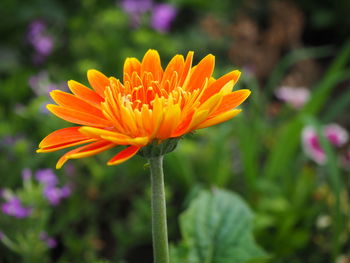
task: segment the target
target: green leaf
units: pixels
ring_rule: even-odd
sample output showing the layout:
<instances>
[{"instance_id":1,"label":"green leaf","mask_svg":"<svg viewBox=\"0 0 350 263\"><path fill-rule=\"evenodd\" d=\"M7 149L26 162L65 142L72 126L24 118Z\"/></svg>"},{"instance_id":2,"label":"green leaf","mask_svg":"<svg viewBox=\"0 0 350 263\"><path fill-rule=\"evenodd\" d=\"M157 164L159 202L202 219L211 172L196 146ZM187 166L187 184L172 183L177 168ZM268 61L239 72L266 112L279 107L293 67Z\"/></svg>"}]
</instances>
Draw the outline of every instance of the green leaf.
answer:
<instances>
[{"instance_id":1,"label":"green leaf","mask_svg":"<svg viewBox=\"0 0 350 263\"><path fill-rule=\"evenodd\" d=\"M252 226L253 214L249 208L240 197L227 191L216 189L212 191L202 191L191 203L189 207L180 217L180 226L183 238L182 242L176 247L172 247L171 252L171 258L173 263L181 262L192 263L242 263L266 259L266 254L255 242L252 233Z\"/></svg>"}]
</instances>

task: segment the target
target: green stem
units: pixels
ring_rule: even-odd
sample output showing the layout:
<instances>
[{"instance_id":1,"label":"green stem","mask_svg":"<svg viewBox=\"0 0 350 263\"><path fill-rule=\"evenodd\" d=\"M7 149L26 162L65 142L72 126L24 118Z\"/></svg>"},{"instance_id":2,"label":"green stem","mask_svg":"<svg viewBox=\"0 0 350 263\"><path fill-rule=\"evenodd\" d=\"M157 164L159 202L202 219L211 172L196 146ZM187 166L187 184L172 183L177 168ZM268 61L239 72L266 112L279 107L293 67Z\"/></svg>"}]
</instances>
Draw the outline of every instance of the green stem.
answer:
<instances>
[{"instance_id":1,"label":"green stem","mask_svg":"<svg viewBox=\"0 0 350 263\"><path fill-rule=\"evenodd\" d=\"M152 229L153 243L154 263L169 263L169 258L168 239L167 232L166 209L165 193L164 186L163 163L163 156L149 158L151 173L152 199Z\"/></svg>"}]
</instances>

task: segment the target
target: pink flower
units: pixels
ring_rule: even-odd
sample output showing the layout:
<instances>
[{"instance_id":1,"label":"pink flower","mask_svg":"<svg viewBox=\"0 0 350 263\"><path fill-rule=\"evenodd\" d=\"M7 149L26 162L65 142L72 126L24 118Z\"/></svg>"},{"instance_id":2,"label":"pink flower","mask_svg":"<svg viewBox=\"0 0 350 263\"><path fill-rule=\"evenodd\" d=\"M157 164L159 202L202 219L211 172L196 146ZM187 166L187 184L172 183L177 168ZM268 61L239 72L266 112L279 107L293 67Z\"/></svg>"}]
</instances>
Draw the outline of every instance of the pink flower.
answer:
<instances>
[{"instance_id":1,"label":"pink flower","mask_svg":"<svg viewBox=\"0 0 350 263\"><path fill-rule=\"evenodd\" d=\"M323 150L320 146L316 131L313 127L309 126L303 129L302 134L302 141L304 150L307 155L312 159L319 164L324 164L326 160L326 156Z\"/></svg>"},{"instance_id":2,"label":"pink flower","mask_svg":"<svg viewBox=\"0 0 350 263\"><path fill-rule=\"evenodd\" d=\"M309 99L310 95L310 91L308 89L301 87L293 87L283 86L281 87L275 91L275 96L276 94L277 98L287 103L293 107L293 108L298 109L302 107Z\"/></svg>"},{"instance_id":3,"label":"pink flower","mask_svg":"<svg viewBox=\"0 0 350 263\"><path fill-rule=\"evenodd\" d=\"M327 160L325 152L322 148L315 128L311 126L308 126L303 129L302 134L302 141L304 150L307 155L312 159L319 164L325 164L326 160ZM344 145L348 140L348 134L346 130L337 124L328 124L322 128L322 132L325 137L329 142L331 144L336 147L340 147Z\"/></svg>"},{"instance_id":4,"label":"pink flower","mask_svg":"<svg viewBox=\"0 0 350 263\"><path fill-rule=\"evenodd\" d=\"M343 128L337 124L328 124L324 129L324 133L326 137L333 146L339 147L343 146L348 140L348 138L349 136L347 131Z\"/></svg>"}]
</instances>

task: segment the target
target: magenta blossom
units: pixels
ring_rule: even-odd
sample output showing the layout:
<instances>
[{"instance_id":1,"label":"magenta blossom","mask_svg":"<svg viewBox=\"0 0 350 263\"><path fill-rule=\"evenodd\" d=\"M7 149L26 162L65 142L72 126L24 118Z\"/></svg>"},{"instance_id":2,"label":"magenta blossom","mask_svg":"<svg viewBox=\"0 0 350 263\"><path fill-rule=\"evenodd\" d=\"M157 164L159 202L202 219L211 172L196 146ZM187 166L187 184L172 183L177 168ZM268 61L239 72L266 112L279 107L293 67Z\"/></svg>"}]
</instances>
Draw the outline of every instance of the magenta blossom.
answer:
<instances>
[{"instance_id":1,"label":"magenta blossom","mask_svg":"<svg viewBox=\"0 0 350 263\"><path fill-rule=\"evenodd\" d=\"M330 124L324 127L324 134L325 136L331 144L337 147L341 147L342 146L348 141L348 136L349 138L348 132L343 128L337 124Z\"/></svg>"},{"instance_id":2,"label":"magenta blossom","mask_svg":"<svg viewBox=\"0 0 350 263\"><path fill-rule=\"evenodd\" d=\"M71 188L69 186L59 187L51 186L47 186L44 188L44 192L43 192L45 197L49 202L50 204L55 206L59 204L61 200L70 196L71 192Z\"/></svg>"},{"instance_id":3,"label":"magenta blossom","mask_svg":"<svg viewBox=\"0 0 350 263\"><path fill-rule=\"evenodd\" d=\"M156 30L160 32L166 32L170 30L171 25L177 14L177 11L175 7L171 5L167 4L159 4L155 5L152 11L151 26Z\"/></svg>"},{"instance_id":4,"label":"magenta blossom","mask_svg":"<svg viewBox=\"0 0 350 263\"><path fill-rule=\"evenodd\" d=\"M152 8L153 3L152 0L124 0L121 2L121 6L124 11L129 14L140 14L144 13L148 11Z\"/></svg>"},{"instance_id":5,"label":"magenta blossom","mask_svg":"<svg viewBox=\"0 0 350 263\"><path fill-rule=\"evenodd\" d=\"M49 236L46 232L41 232L40 235L40 239L46 243L46 244L49 248L53 248L57 246L57 241L53 238Z\"/></svg>"},{"instance_id":6,"label":"magenta blossom","mask_svg":"<svg viewBox=\"0 0 350 263\"><path fill-rule=\"evenodd\" d=\"M307 126L309 127L304 128L302 132L302 141L304 150L307 155L312 159L319 164L324 164L326 160L326 156L323 150L320 145L316 131L313 127Z\"/></svg>"},{"instance_id":7,"label":"magenta blossom","mask_svg":"<svg viewBox=\"0 0 350 263\"><path fill-rule=\"evenodd\" d=\"M43 21L39 20L34 20L28 27L27 36L27 40L31 45L33 48L35 52L33 55L33 61L36 63L42 63L45 59L48 56L52 53L54 46L54 41L51 35L48 34L46 25Z\"/></svg>"},{"instance_id":8,"label":"magenta blossom","mask_svg":"<svg viewBox=\"0 0 350 263\"><path fill-rule=\"evenodd\" d=\"M50 168L46 169L42 169L37 171L35 176L37 180L45 186L55 186L58 182L58 180L52 169L48 169Z\"/></svg>"},{"instance_id":9,"label":"magenta blossom","mask_svg":"<svg viewBox=\"0 0 350 263\"><path fill-rule=\"evenodd\" d=\"M301 87L293 87L283 86L278 89L275 92L276 97L281 100L292 106L292 107L296 109L300 109L309 99L310 95L310 91L308 89Z\"/></svg>"},{"instance_id":10,"label":"magenta blossom","mask_svg":"<svg viewBox=\"0 0 350 263\"><path fill-rule=\"evenodd\" d=\"M314 127L308 126L303 129L302 134L302 141L304 150L307 155L312 159L319 164L325 164L327 158L324 149L322 149L317 133ZM323 127L321 131L325 137L329 142L329 143L335 147L340 147L344 145L348 140L348 134L346 130L340 126L336 124L330 124Z\"/></svg>"},{"instance_id":11,"label":"magenta blossom","mask_svg":"<svg viewBox=\"0 0 350 263\"><path fill-rule=\"evenodd\" d=\"M43 170L38 170L36 174L36 179L44 186L43 190L43 194L50 204L55 206L59 204L61 200L70 196L71 192L71 188L68 184L62 187L58 187L58 181L57 177L52 170L53 169L41 169Z\"/></svg>"},{"instance_id":12,"label":"magenta blossom","mask_svg":"<svg viewBox=\"0 0 350 263\"><path fill-rule=\"evenodd\" d=\"M23 218L27 217L31 214L32 210L31 208L25 207L22 205L20 199L16 197L13 197L5 203L2 204L1 207L2 212L8 215L13 216L17 218Z\"/></svg>"},{"instance_id":13,"label":"magenta blossom","mask_svg":"<svg viewBox=\"0 0 350 263\"><path fill-rule=\"evenodd\" d=\"M146 12L150 11L153 5L153 1L151 0L124 0L121 2L121 6L125 13L127 13L130 17L132 26L136 28L140 25L141 17Z\"/></svg>"}]
</instances>

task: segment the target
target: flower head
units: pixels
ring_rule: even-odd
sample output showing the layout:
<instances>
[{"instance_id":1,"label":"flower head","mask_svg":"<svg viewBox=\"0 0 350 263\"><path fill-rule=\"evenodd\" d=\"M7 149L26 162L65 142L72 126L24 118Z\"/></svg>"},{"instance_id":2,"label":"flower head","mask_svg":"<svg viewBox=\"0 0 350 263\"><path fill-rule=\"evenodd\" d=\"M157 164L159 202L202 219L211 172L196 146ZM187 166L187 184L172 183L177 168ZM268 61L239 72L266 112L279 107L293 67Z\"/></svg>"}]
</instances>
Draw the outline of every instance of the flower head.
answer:
<instances>
[{"instance_id":1,"label":"flower head","mask_svg":"<svg viewBox=\"0 0 350 263\"><path fill-rule=\"evenodd\" d=\"M57 246L57 242L56 239L55 239L51 237L45 232L41 232L39 236L42 241L46 243L45 244L50 248L53 248Z\"/></svg>"},{"instance_id":2,"label":"flower head","mask_svg":"<svg viewBox=\"0 0 350 263\"><path fill-rule=\"evenodd\" d=\"M15 197L13 197L5 203L2 204L1 207L2 212L8 215L13 216L17 218L23 218L27 217L31 214L32 210L31 208L25 207L22 204L19 198Z\"/></svg>"},{"instance_id":3,"label":"flower head","mask_svg":"<svg viewBox=\"0 0 350 263\"><path fill-rule=\"evenodd\" d=\"M35 53L33 57L33 59L36 63L40 63L44 61L44 59L52 53L54 46L54 41L52 37L47 33L47 27L45 23L43 21L39 20L35 20L29 25L27 35L27 39L30 44L31 44L35 51Z\"/></svg>"},{"instance_id":4,"label":"flower head","mask_svg":"<svg viewBox=\"0 0 350 263\"><path fill-rule=\"evenodd\" d=\"M347 143L348 139L349 136L347 131L342 127L340 125L336 124L333 123L326 126L325 125L324 132L325 136L331 144L337 147L340 147Z\"/></svg>"},{"instance_id":5,"label":"flower head","mask_svg":"<svg viewBox=\"0 0 350 263\"><path fill-rule=\"evenodd\" d=\"M327 157L325 152L322 148L319 140L318 135L314 127L308 126L303 129L302 133L302 137L303 147L306 154L312 159L319 164L325 164ZM336 147L340 147L344 145L348 140L348 133L344 128L337 124L329 124L322 127L322 132L325 137L332 146Z\"/></svg>"},{"instance_id":6,"label":"flower head","mask_svg":"<svg viewBox=\"0 0 350 263\"><path fill-rule=\"evenodd\" d=\"M149 144L160 143L168 139L179 137L194 130L211 126L229 120L241 112L237 107L249 96L250 91L245 89L231 92L241 73L235 70L217 79L212 77L215 59L213 55L208 55L199 62L196 66L192 67L193 52L189 52L185 60L182 55L175 55L163 71L158 51L149 50L141 62L135 58L127 58L124 65L124 75L122 81L113 77L108 77L96 70L88 70L87 77L93 90L73 80L67 83L73 94L55 90L50 93L52 98L59 105L47 105L48 109L57 116L67 121L81 126L65 128L55 131L41 141L38 152L50 152L74 146L85 144L66 153L58 161L57 168L61 168L67 160L88 157L121 145L127 147L109 160L108 165L114 165L124 162L133 156L143 147Z\"/></svg>"},{"instance_id":7,"label":"flower head","mask_svg":"<svg viewBox=\"0 0 350 263\"><path fill-rule=\"evenodd\" d=\"M293 87L283 86L278 89L277 89L275 93L278 99L279 99L286 102L296 109L299 109L304 106L304 104L308 101L310 96L310 92L308 89L301 87Z\"/></svg>"},{"instance_id":8,"label":"flower head","mask_svg":"<svg viewBox=\"0 0 350 263\"><path fill-rule=\"evenodd\" d=\"M317 133L314 127L310 126L308 126L303 129L302 133L302 137L303 147L306 154L312 159L319 164L324 164L326 160L326 155L320 144Z\"/></svg>"},{"instance_id":9,"label":"flower head","mask_svg":"<svg viewBox=\"0 0 350 263\"><path fill-rule=\"evenodd\" d=\"M60 203L62 199L69 197L71 193L71 189L68 185L63 187L62 188L54 186L45 186L43 192L44 196L48 201L50 204L55 206L59 204Z\"/></svg>"},{"instance_id":10,"label":"flower head","mask_svg":"<svg viewBox=\"0 0 350 263\"><path fill-rule=\"evenodd\" d=\"M126 13L131 14L141 14L151 9L153 4L152 0L124 0L121 2L121 6Z\"/></svg>"},{"instance_id":11,"label":"flower head","mask_svg":"<svg viewBox=\"0 0 350 263\"><path fill-rule=\"evenodd\" d=\"M45 186L56 186L56 185L58 182L58 180L56 176L52 170L50 169L42 169L37 171L35 176L37 180Z\"/></svg>"},{"instance_id":12,"label":"flower head","mask_svg":"<svg viewBox=\"0 0 350 263\"><path fill-rule=\"evenodd\" d=\"M121 1L121 6L125 13L129 14L130 18L131 18L132 26L136 28L140 25L141 21L141 15L145 13L152 9L153 4L153 0L125 0Z\"/></svg>"},{"instance_id":13,"label":"flower head","mask_svg":"<svg viewBox=\"0 0 350 263\"><path fill-rule=\"evenodd\" d=\"M157 4L153 9L152 17L151 20L151 24L154 29L161 32L166 32L170 30L171 24L175 18L177 13L177 11L175 7L171 5L167 4Z\"/></svg>"}]
</instances>

